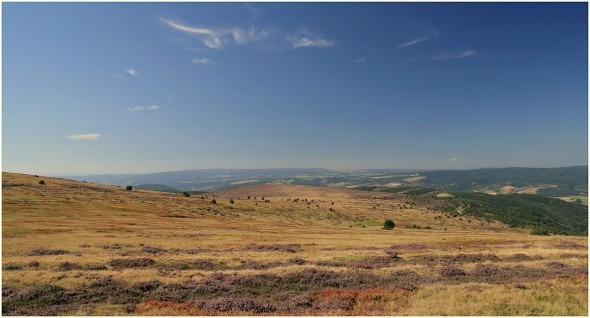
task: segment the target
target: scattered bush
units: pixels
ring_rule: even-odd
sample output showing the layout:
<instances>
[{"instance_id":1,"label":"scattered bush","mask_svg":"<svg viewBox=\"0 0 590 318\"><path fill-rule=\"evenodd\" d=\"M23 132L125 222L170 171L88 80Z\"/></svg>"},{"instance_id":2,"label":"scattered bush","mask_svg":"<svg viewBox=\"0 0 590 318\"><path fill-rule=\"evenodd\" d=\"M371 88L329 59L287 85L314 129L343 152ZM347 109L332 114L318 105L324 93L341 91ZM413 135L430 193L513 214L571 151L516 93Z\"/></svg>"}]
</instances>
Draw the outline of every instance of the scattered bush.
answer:
<instances>
[{"instance_id":1,"label":"scattered bush","mask_svg":"<svg viewBox=\"0 0 590 318\"><path fill-rule=\"evenodd\" d=\"M8 264L3 267L3 270L21 270L22 268L22 266L21 265L13 264Z\"/></svg>"},{"instance_id":2,"label":"scattered bush","mask_svg":"<svg viewBox=\"0 0 590 318\"><path fill-rule=\"evenodd\" d=\"M523 253L518 253L514 254L503 259L506 261L518 262L525 261L538 260L543 258L539 256L532 257L527 255Z\"/></svg>"},{"instance_id":3,"label":"scattered bush","mask_svg":"<svg viewBox=\"0 0 590 318\"><path fill-rule=\"evenodd\" d=\"M36 249L34 250L33 250L26 255L31 256L35 256L54 255L58 255L69 254L70 252L66 250L60 249L53 250L41 249Z\"/></svg>"},{"instance_id":4,"label":"scattered bush","mask_svg":"<svg viewBox=\"0 0 590 318\"><path fill-rule=\"evenodd\" d=\"M298 265L304 265L308 263L307 261L301 258L297 257L295 258L293 258L288 261L289 264Z\"/></svg>"},{"instance_id":5,"label":"scattered bush","mask_svg":"<svg viewBox=\"0 0 590 318\"><path fill-rule=\"evenodd\" d=\"M41 185L45 185L46 184L44 180L40 180L39 183Z\"/></svg>"},{"instance_id":6,"label":"scattered bush","mask_svg":"<svg viewBox=\"0 0 590 318\"><path fill-rule=\"evenodd\" d=\"M109 269L107 267L103 265L92 264L84 267L85 270L94 271L105 270Z\"/></svg>"},{"instance_id":7,"label":"scattered bush","mask_svg":"<svg viewBox=\"0 0 590 318\"><path fill-rule=\"evenodd\" d=\"M217 202L215 198L214 197L211 201L212 204L216 204Z\"/></svg>"},{"instance_id":8,"label":"scattered bush","mask_svg":"<svg viewBox=\"0 0 590 318\"><path fill-rule=\"evenodd\" d=\"M190 193L189 193L185 191L184 193L183 191L183 196L187 197L187 198L191 196Z\"/></svg>"},{"instance_id":9,"label":"scattered bush","mask_svg":"<svg viewBox=\"0 0 590 318\"><path fill-rule=\"evenodd\" d=\"M270 251L285 252L294 253L299 252L303 249L301 249L301 245L297 244L281 244L263 245L259 245L253 244L242 249L242 250L247 251Z\"/></svg>"},{"instance_id":10,"label":"scattered bush","mask_svg":"<svg viewBox=\"0 0 590 318\"><path fill-rule=\"evenodd\" d=\"M113 267L118 268L129 268L146 267L151 266L155 264L154 260L150 258L139 258L131 259L127 258L129 259L112 259L108 264Z\"/></svg>"},{"instance_id":11,"label":"scattered bush","mask_svg":"<svg viewBox=\"0 0 590 318\"><path fill-rule=\"evenodd\" d=\"M128 185L127 187L126 185L126 190L129 191L130 191L134 188L130 185Z\"/></svg>"},{"instance_id":12,"label":"scattered bush","mask_svg":"<svg viewBox=\"0 0 590 318\"><path fill-rule=\"evenodd\" d=\"M166 253L167 251L167 250L160 248L148 246L142 246L141 251L142 252L153 254L157 254Z\"/></svg>"},{"instance_id":13,"label":"scattered bush","mask_svg":"<svg viewBox=\"0 0 590 318\"><path fill-rule=\"evenodd\" d=\"M466 274L463 270L454 266L447 265L438 270L439 274L443 277L452 277L465 276Z\"/></svg>"},{"instance_id":14,"label":"scattered bush","mask_svg":"<svg viewBox=\"0 0 590 318\"><path fill-rule=\"evenodd\" d=\"M532 235L548 235L550 234L548 230L549 229L543 228L534 228L531 232Z\"/></svg>"},{"instance_id":15,"label":"scattered bush","mask_svg":"<svg viewBox=\"0 0 590 318\"><path fill-rule=\"evenodd\" d=\"M356 303L356 298L358 295L358 291L351 289L344 289L328 288L323 290L319 293L318 298L316 304L320 309L329 310L338 310L351 311L354 307Z\"/></svg>"},{"instance_id":16,"label":"scattered bush","mask_svg":"<svg viewBox=\"0 0 590 318\"><path fill-rule=\"evenodd\" d=\"M37 261L30 261L28 264L29 267L36 268L40 266L40 263Z\"/></svg>"},{"instance_id":17,"label":"scattered bush","mask_svg":"<svg viewBox=\"0 0 590 318\"><path fill-rule=\"evenodd\" d=\"M79 264L71 262L69 262L65 261L67 262L63 262L58 265L58 270L61 271L79 270L83 269L82 268Z\"/></svg>"},{"instance_id":18,"label":"scattered bush","mask_svg":"<svg viewBox=\"0 0 590 318\"><path fill-rule=\"evenodd\" d=\"M394 221L390 219L386 219L384 223L383 229L388 230L393 230L396 225Z\"/></svg>"},{"instance_id":19,"label":"scattered bush","mask_svg":"<svg viewBox=\"0 0 590 318\"><path fill-rule=\"evenodd\" d=\"M230 204L234 204L234 201L232 197L230 200Z\"/></svg>"},{"instance_id":20,"label":"scattered bush","mask_svg":"<svg viewBox=\"0 0 590 318\"><path fill-rule=\"evenodd\" d=\"M210 299L211 300L198 301L195 306L200 309L207 310L217 311L222 312L243 312L266 313L271 313L276 311L276 307L273 306L261 301L255 300L248 298L239 298L221 297Z\"/></svg>"}]
</instances>

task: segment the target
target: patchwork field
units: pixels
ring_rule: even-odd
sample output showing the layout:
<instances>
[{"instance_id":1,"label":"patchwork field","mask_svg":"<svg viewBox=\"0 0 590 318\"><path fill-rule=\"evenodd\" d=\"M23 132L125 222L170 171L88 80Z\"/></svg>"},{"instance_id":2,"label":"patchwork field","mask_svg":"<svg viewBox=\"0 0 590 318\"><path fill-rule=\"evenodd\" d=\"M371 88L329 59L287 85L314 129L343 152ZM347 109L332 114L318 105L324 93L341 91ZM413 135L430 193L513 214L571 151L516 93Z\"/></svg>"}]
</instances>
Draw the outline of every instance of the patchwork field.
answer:
<instances>
[{"instance_id":1,"label":"patchwork field","mask_svg":"<svg viewBox=\"0 0 590 318\"><path fill-rule=\"evenodd\" d=\"M286 184L258 184L187 197L179 194L139 190L60 179L3 173L2 190L2 315L579 315L588 316L588 238L584 236L536 236L525 230L460 214L451 216L436 209L435 201L418 200L404 194L382 193ZM381 228L385 219L394 219L396 226L392 231Z\"/></svg>"}]
</instances>

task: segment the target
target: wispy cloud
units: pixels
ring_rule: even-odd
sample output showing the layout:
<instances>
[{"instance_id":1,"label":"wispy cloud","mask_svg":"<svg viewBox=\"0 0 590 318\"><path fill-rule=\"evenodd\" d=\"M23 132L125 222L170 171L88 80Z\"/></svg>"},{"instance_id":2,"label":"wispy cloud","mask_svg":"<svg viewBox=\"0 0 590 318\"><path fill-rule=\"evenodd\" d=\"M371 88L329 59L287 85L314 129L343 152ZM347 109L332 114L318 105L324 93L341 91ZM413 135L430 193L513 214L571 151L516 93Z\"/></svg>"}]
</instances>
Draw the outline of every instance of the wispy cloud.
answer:
<instances>
[{"instance_id":1,"label":"wispy cloud","mask_svg":"<svg viewBox=\"0 0 590 318\"><path fill-rule=\"evenodd\" d=\"M161 21L168 26L174 29L196 37L207 47L214 49L220 49L225 45L233 43L243 45L252 42L261 40L268 36L268 32L264 30L258 32L254 27L247 30L235 27L224 29L219 29L199 27L192 26L169 20L160 18Z\"/></svg>"},{"instance_id":2,"label":"wispy cloud","mask_svg":"<svg viewBox=\"0 0 590 318\"><path fill-rule=\"evenodd\" d=\"M355 59L355 63L363 63L371 56L369 55L367 56L365 56L360 58L356 60Z\"/></svg>"},{"instance_id":3,"label":"wispy cloud","mask_svg":"<svg viewBox=\"0 0 590 318\"><path fill-rule=\"evenodd\" d=\"M169 103L173 104L174 103L174 99L172 95L169 94L165 96L165 97L168 102Z\"/></svg>"},{"instance_id":4,"label":"wispy cloud","mask_svg":"<svg viewBox=\"0 0 590 318\"><path fill-rule=\"evenodd\" d=\"M125 77L120 73L116 73L112 75L114 76L112 77L119 79L124 79Z\"/></svg>"},{"instance_id":5,"label":"wispy cloud","mask_svg":"<svg viewBox=\"0 0 590 318\"><path fill-rule=\"evenodd\" d=\"M130 107L129 111L133 112L145 110L145 107L143 106L135 106L131 108Z\"/></svg>"},{"instance_id":6,"label":"wispy cloud","mask_svg":"<svg viewBox=\"0 0 590 318\"><path fill-rule=\"evenodd\" d=\"M413 39L400 44L395 47L397 48L403 48L412 46L438 36L440 33L436 30L430 35L418 38Z\"/></svg>"},{"instance_id":7,"label":"wispy cloud","mask_svg":"<svg viewBox=\"0 0 590 318\"><path fill-rule=\"evenodd\" d=\"M326 48L331 47L335 45L335 41L328 40L321 38L313 38L303 37L293 41L293 47L296 48Z\"/></svg>"},{"instance_id":8,"label":"wispy cloud","mask_svg":"<svg viewBox=\"0 0 590 318\"><path fill-rule=\"evenodd\" d=\"M139 77L139 72L135 69L126 69L125 72L130 75L134 77Z\"/></svg>"},{"instance_id":9,"label":"wispy cloud","mask_svg":"<svg viewBox=\"0 0 590 318\"><path fill-rule=\"evenodd\" d=\"M454 157L452 157L447 160L451 161L458 161L458 158Z\"/></svg>"},{"instance_id":10,"label":"wispy cloud","mask_svg":"<svg viewBox=\"0 0 590 318\"><path fill-rule=\"evenodd\" d=\"M79 134L67 135L66 137L67 139L76 140L96 140L100 138L101 134L91 133L93 134Z\"/></svg>"},{"instance_id":11,"label":"wispy cloud","mask_svg":"<svg viewBox=\"0 0 590 318\"><path fill-rule=\"evenodd\" d=\"M462 59L464 58L476 56L478 54L477 51L473 50L464 50L464 51L452 53L443 53L430 59L431 60L438 60L442 61L456 59Z\"/></svg>"},{"instance_id":12,"label":"wispy cloud","mask_svg":"<svg viewBox=\"0 0 590 318\"><path fill-rule=\"evenodd\" d=\"M190 61L195 64L208 65L214 64L214 62L208 58L195 58Z\"/></svg>"},{"instance_id":13,"label":"wispy cloud","mask_svg":"<svg viewBox=\"0 0 590 318\"><path fill-rule=\"evenodd\" d=\"M296 33L283 33L279 31L270 29L243 28L237 27L217 28L197 27L167 19L159 18L162 23L171 28L198 39L205 47L218 50L230 45L246 45L256 43L259 49L267 51L282 51L286 49L313 48L327 48L336 45L335 41L327 39L305 28ZM192 61L197 64L210 64L208 59L200 58ZM173 39L172 42L182 46L188 46L185 40ZM194 48L188 48L189 50L199 52Z\"/></svg>"},{"instance_id":14,"label":"wispy cloud","mask_svg":"<svg viewBox=\"0 0 590 318\"><path fill-rule=\"evenodd\" d=\"M153 110L157 110L161 107L159 105L155 105L155 104L147 107L143 106L135 106L129 109L130 112L134 112L147 110L149 111Z\"/></svg>"}]
</instances>

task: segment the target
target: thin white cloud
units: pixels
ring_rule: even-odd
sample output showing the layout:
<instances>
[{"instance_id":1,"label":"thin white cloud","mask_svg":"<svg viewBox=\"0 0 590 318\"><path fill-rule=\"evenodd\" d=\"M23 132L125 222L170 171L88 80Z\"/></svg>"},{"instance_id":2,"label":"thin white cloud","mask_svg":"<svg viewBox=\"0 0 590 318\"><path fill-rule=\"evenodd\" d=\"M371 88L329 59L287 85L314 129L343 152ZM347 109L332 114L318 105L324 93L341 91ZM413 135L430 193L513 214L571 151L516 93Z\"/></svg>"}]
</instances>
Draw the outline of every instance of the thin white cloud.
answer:
<instances>
[{"instance_id":1,"label":"thin white cloud","mask_svg":"<svg viewBox=\"0 0 590 318\"><path fill-rule=\"evenodd\" d=\"M67 139L76 140L98 140L101 135L102 134L97 134L93 133L95 134L79 134L67 135L66 137Z\"/></svg>"},{"instance_id":2,"label":"thin white cloud","mask_svg":"<svg viewBox=\"0 0 590 318\"><path fill-rule=\"evenodd\" d=\"M360 58L356 60L355 59L355 63L363 63L371 56L365 56Z\"/></svg>"},{"instance_id":3,"label":"thin white cloud","mask_svg":"<svg viewBox=\"0 0 590 318\"><path fill-rule=\"evenodd\" d=\"M214 64L214 62L208 58L196 58L191 60L191 62L195 64L205 65L209 65Z\"/></svg>"},{"instance_id":4,"label":"thin white cloud","mask_svg":"<svg viewBox=\"0 0 590 318\"><path fill-rule=\"evenodd\" d=\"M137 70L133 69L126 69L125 72L134 77L139 77L139 72Z\"/></svg>"},{"instance_id":5,"label":"thin white cloud","mask_svg":"<svg viewBox=\"0 0 590 318\"><path fill-rule=\"evenodd\" d=\"M149 111L153 110L157 110L160 109L160 106L155 104L154 105L146 106L148 107L142 106L135 106L129 109L130 112L134 112L147 110Z\"/></svg>"},{"instance_id":6,"label":"thin white cloud","mask_svg":"<svg viewBox=\"0 0 590 318\"><path fill-rule=\"evenodd\" d=\"M447 160L451 161L458 161L458 158L454 157L452 157Z\"/></svg>"},{"instance_id":7,"label":"thin white cloud","mask_svg":"<svg viewBox=\"0 0 590 318\"><path fill-rule=\"evenodd\" d=\"M293 47L296 48L326 48L331 47L335 45L335 41L328 40L320 38L318 38L312 39L307 37L303 37L298 39L293 42Z\"/></svg>"},{"instance_id":8,"label":"thin white cloud","mask_svg":"<svg viewBox=\"0 0 590 318\"><path fill-rule=\"evenodd\" d=\"M444 53L430 59L433 60L438 60L442 61L454 59L462 59L464 58L476 56L478 54L477 51L473 50L464 50L464 51L453 53Z\"/></svg>"},{"instance_id":9,"label":"thin white cloud","mask_svg":"<svg viewBox=\"0 0 590 318\"><path fill-rule=\"evenodd\" d=\"M131 108L130 107L129 111L133 112L145 110L145 107L143 106L135 106Z\"/></svg>"},{"instance_id":10,"label":"thin white cloud","mask_svg":"<svg viewBox=\"0 0 590 318\"><path fill-rule=\"evenodd\" d=\"M438 36L440 34L438 31L434 31L434 33L430 35L424 37L418 38L416 38L400 44L395 47L397 48L403 48L412 46Z\"/></svg>"},{"instance_id":11,"label":"thin white cloud","mask_svg":"<svg viewBox=\"0 0 590 318\"><path fill-rule=\"evenodd\" d=\"M163 19L160 18L160 21L171 27L175 29L198 37L202 42L206 46L210 48L217 49L221 48L223 45L221 38L221 32L211 29L195 27L186 25L169 20Z\"/></svg>"},{"instance_id":12,"label":"thin white cloud","mask_svg":"<svg viewBox=\"0 0 590 318\"><path fill-rule=\"evenodd\" d=\"M204 46L214 49L220 49L225 45L233 43L243 45L262 40L268 36L270 32L263 30L258 32L254 27L246 30L236 27L224 29L215 29L211 28L195 27L169 20L160 18L163 23L176 30L181 31L190 35L197 37Z\"/></svg>"},{"instance_id":13,"label":"thin white cloud","mask_svg":"<svg viewBox=\"0 0 590 318\"><path fill-rule=\"evenodd\" d=\"M114 76L112 77L119 79L124 79L125 77L120 73L116 73L112 75Z\"/></svg>"}]
</instances>

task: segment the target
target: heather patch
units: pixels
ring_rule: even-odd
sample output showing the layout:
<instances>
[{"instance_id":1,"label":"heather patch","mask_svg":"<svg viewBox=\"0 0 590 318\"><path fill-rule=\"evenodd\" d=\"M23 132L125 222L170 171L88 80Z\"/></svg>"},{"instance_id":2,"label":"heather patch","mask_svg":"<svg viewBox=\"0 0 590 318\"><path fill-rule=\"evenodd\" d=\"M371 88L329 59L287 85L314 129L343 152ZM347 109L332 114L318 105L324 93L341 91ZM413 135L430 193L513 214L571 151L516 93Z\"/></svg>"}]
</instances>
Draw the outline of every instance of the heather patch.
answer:
<instances>
[{"instance_id":1,"label":"heather patch","mask_svg":"<svg viewBox=\"0 0 590 318\"><path fill-rule=\"evenodd\" d=\"M154 260L150 258L128 258L124 259L113 259L107 264L115 268L130 268L147 267L151 266L155 264L155 260Z\"/></svg>"},{"instance_id":2,"label":"heather patch","mask_svg":"<svg viewBox=\"0 0 590 318\"><path fill-rule=\"evenodd\" d=\"M58 265L57 270L61 271L80 270L82 269L82 265L81 267L79 264L71 262L63 262Z\"/></svg>"},{"instance_id":3,"label":"heather patch","mask_svg":"<svg viewBox=\"0 0 590 318\"><path fill-rule=\"evenodd\" d=\"M261 251L259 252L270 251L282 252L295 253L300 252L302 249L300 244L280 244L264 245L260 245L252 244L252 245L242 248L243 251Z\"/></svg>"},{"instance_id":4,"label":"heather patch","mask_svg":"<svg viewBox=\"0 0 590 318\"><path fill-rule=\"evenodd\" d=\"M461 269L457 267L451 265L447 265L445 266L444 266L438 270L439 275L443 277L455 277L466 276L466 272Z\"/></svg>"},{"instance_id":5,"label":"heather patch","mask_svg":"<svg viewBox=\"0 0 590 318\"><path fill-rule=\"evenodd\" d=\"M31 251L26 255L31 256L36 256L55 255L59 255L70 254L70 251L65 250L61 249L50 250L46 249L36 249Z\"/></svg>"},{"instance_id":6,"label":"heather patch","mask_svg":"<svg viewBox=\"0 0 590 318\"><path fill-rule=\"evenodd\" d=\"M519 262L526 261L539 260L543 258L540 256L529 256L523 253L515 253L517 254L513 254L502 259L505 261L515 262Z\"/></svg>"},{"instance_id":7,"label":"heather patch","mask_svg":"<svg viewBox=\"0 0 590 318\"><path fill-rule=\"evenodd\" d=\"M153 254L159 254L169 252L166 250L161 248L149 246L142 246L141 251L141 252Z\"/></svg>"}]
</instances>

